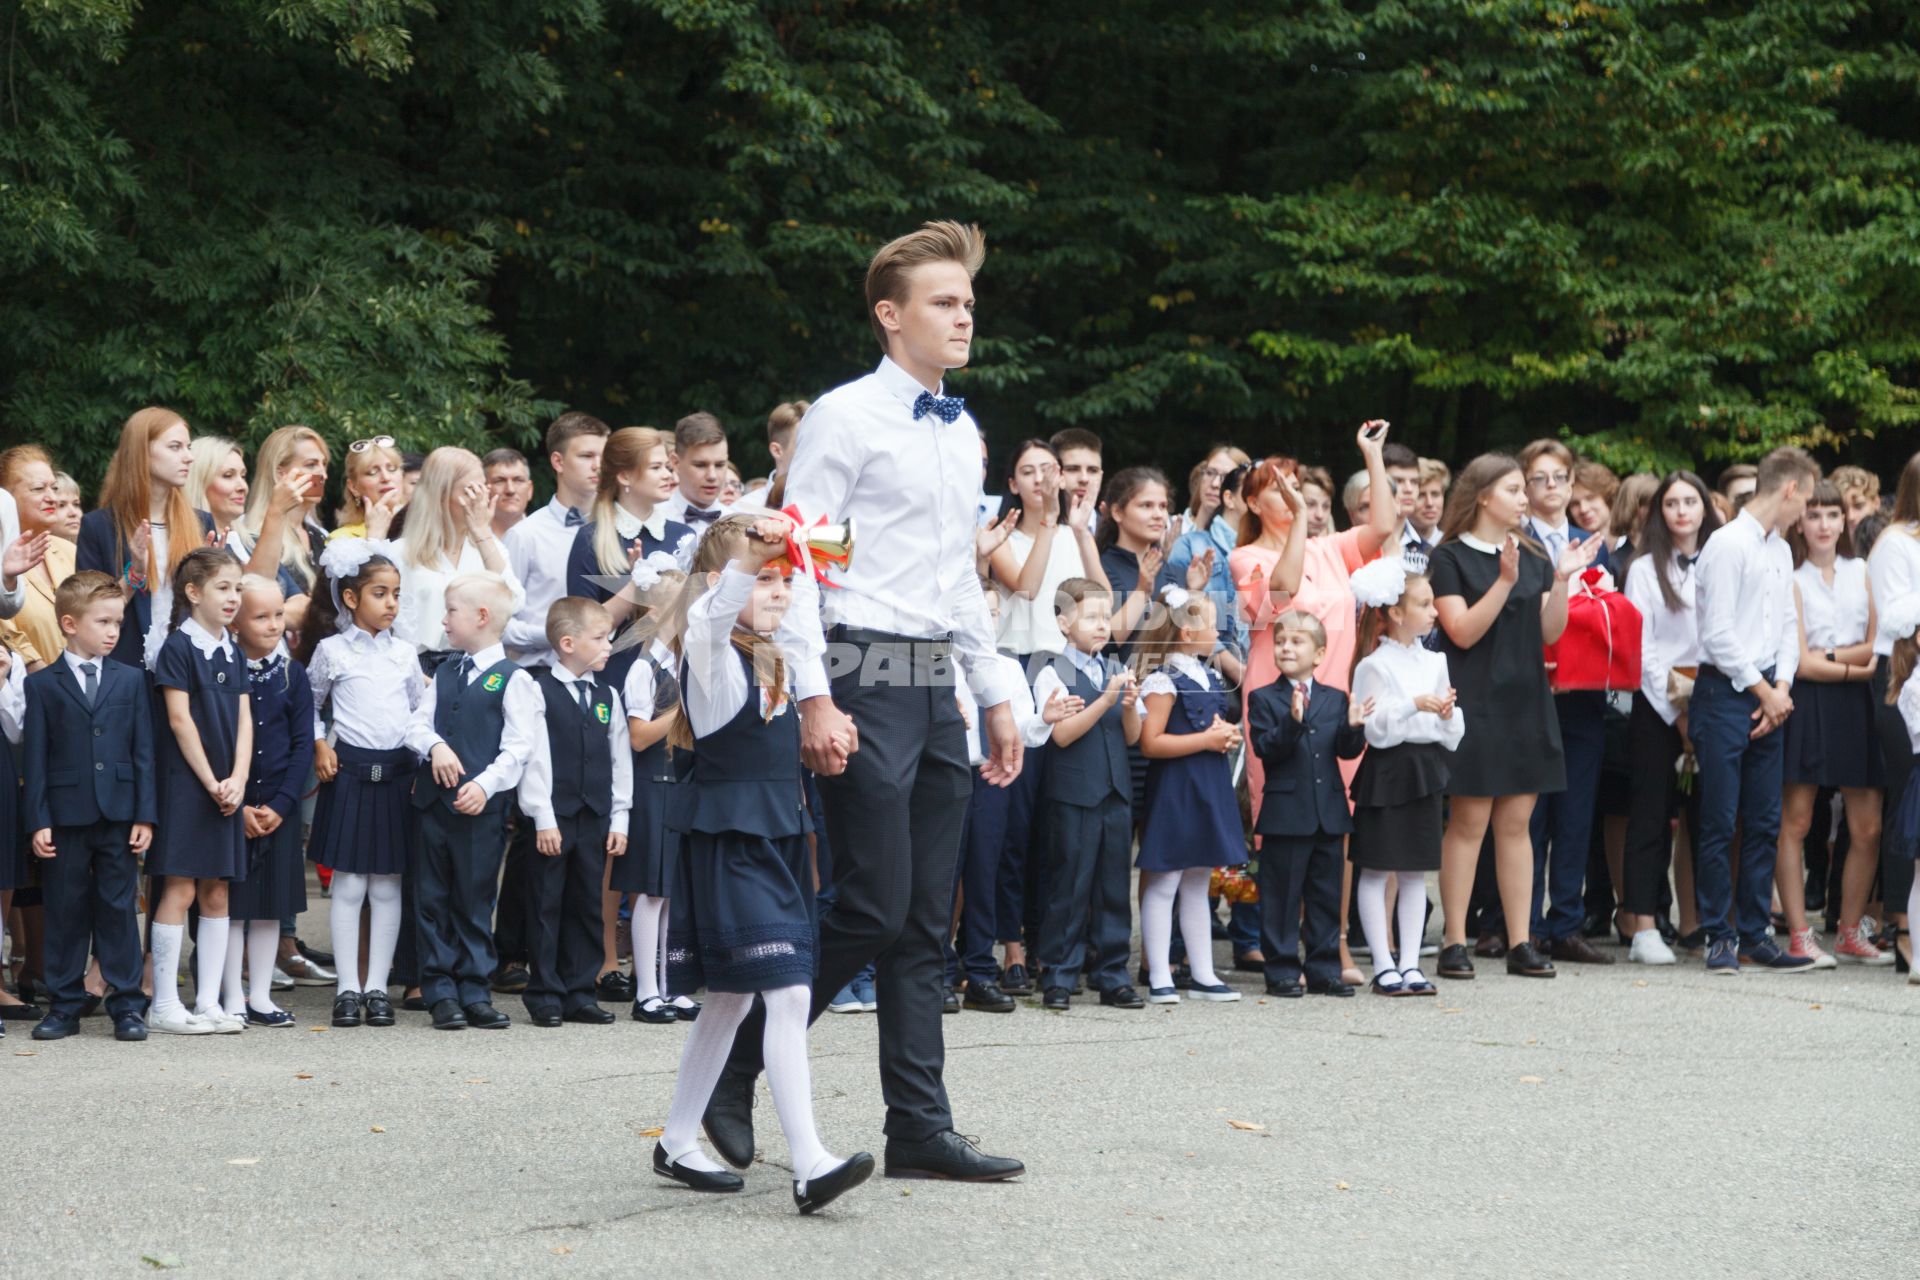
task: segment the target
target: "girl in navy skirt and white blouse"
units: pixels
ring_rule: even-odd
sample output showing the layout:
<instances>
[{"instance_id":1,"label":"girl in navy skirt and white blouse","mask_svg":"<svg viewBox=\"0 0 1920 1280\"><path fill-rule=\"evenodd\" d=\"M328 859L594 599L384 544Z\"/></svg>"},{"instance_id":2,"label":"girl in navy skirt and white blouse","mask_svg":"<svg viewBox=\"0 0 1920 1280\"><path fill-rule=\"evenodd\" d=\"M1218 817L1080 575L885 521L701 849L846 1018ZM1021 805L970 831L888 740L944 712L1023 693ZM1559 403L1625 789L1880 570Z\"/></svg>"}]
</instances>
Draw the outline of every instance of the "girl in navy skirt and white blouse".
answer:
<instances>
[{"instance_id":1,"label":"girl in navy skirt and white blouse","mask_svg":"<svg viewBox=\"0 0 1920 1280\"><path fill-rule=\"evenodd\" d=\"M814 891L803 815L798 723L782 658L772 639L791 600L787 577L773 562L783 555L789 526L784 519L727 517L712 524L701 542L683 598L698 596L684 610L682 715L670 733L675 746L694 749L693 771L681 787L686 926L674 925L668 963L680 990L703 978L710 994L687 1040L663 1136L653 1153L654 1172L701 1192L739 1191L744 1181L708 1157L697 1143L701 1120L741 1023L758 994L765 1005L764 1060L775 1104L791 1153L794 1201L802 1213L812 1213L871 1175L874 1160L864 1152L843 1162L826 1151L816 1132L811 1100L807 1032L815 954Z\"/></svg>"},{"instance_id":2,"label":"girl in navy skirt and white blouse","mask_svg":"<svg viewBox=\"0 0 1920 1280\"><path fill-rule=\"evenodd\" d=\"M222 974L228 953L228 882L246 877L246 845L241 814L253 750L245 668L227 629L240 604L241 563L223 546L197 548L182 560L175 573L171 630L155 658L153 674L163 718L172 732L159 734L159 818L145 870L162 884L151 923L154 993L150 1029L185 1035L241 1031L245 1021L231 1016L220 1005ZM195 1008L191 1013L178 1001L177 980L187 913L197 899L200 915L195 941Z\"/></svg>"},{"instance_id":3,"label":"girl in navy skirt and white blouse","mask_svg":"<svg viewBox=\"0 0 1920 1280\"><path fill-rule=\"evenodd\" d=\"M1363 721L1368 745L1352 785L1354 831L1348 857L1357 872L1355 899L1374 967L1373 991L1384 996L1433 996L1437 990L1418 967L1426 919L1426 873L1441 870L1442 804L1450 779L1448 758L1465 736L1465 713L1457 707L1446 656L1421 644L1438 620L1433 591L1425 575L1408 573L1402 559L1391 557L1374 561L1352 574L1349 585L1365 611L1361 618L1351 683L1353 704L1372 708ZM1389 880L1397 880L1398 960L1390 944L1386 899Z\"/></svg>"},{"instance_id":4,"label":"girl in navy skirt and white blouse","mask_svg":"<svg viewBox=\"0 0 1920 1280\"><path fill-rule=\"evenodd\" d=\"M333 870L329 916L338 974L332 1026L392 1026L395 1016L386 990L402 918L401 879L407 865L411 786L417 758L405 745L406 726L427 690L417 651L392 632L400 607L399 551L395 544L343 537L330 542L320 557L327 589L316 589L313 609L301 636L315 710L330 709L331 741L315 726L314 765L320 784L307 858ZM358 972L360 917L363 904L370 905L366 974Z\"/></svg>"}]
</instances>

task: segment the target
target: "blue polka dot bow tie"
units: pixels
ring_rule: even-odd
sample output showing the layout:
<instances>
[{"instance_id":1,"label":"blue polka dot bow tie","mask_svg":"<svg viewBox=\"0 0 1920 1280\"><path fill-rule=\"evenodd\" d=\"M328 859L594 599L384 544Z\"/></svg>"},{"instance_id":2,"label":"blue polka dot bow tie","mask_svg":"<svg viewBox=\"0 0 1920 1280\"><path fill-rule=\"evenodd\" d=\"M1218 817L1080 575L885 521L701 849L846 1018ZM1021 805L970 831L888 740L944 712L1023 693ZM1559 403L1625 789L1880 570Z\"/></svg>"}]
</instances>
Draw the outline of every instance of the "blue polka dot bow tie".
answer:
<instances>
[{"instance_id":1,"label":"blue polka dot bow tie","mask_svg":"<svg viewBox=\"0 0 1920 1280\"><path fill-rule=\"evenodd\" d=\"M946 423L950 424L956 421L964 409L964 399L959 397L936 396L932 393L923 391L919 395L913 405L913 418L917 420L931 413Z\"/></svg>"}]
</instances>

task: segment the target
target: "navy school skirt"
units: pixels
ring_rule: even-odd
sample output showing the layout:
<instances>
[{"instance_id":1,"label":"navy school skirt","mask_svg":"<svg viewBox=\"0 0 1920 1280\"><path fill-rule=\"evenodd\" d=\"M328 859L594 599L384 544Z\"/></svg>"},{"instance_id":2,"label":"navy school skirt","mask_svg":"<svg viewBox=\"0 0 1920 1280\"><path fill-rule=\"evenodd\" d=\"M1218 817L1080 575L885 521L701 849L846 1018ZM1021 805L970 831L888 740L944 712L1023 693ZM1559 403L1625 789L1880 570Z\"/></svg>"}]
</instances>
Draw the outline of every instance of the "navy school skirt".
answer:
<instances>
[{"instance_id":1,"label":"navy school skirt","mask_svg":"<svg viewBox=\"0 0 1920 1280\"><path fill-rule=\"evenodd\" d=\"M321 784L306 857L339 873L374 875L399 875L405 871L408 859L412 782L418 761L409 749L375 750L340 744L335 747L341 765L333 782Z\"/></svg>"},{"instance_id":2,"label":"navy school skirt","mask_svg":"<svg viewBox=\"0 0 1920 1280\"><path fill-rule=\"evenodd\" d=\"M246 880L232 883L229 896L229 916L237 920L277 920L301 914L307 909L306 870L301 851L301 820L297 809L273 834L247 841L248 865Z\"/></svg>"},{"instance_id":3,"label":"navy school skirt","mask_svg":"<svg viewBox=\"0 0 1920 1280\"><path fill-rule=\"evenodd\" d=\"M774 839L737 833L683 832L679 888L669 922L668 983L674 993L690 993L703 984L712 992L753 993L812 982L815 962L815 898L805 835Z\"/></svg>"},{"instance_id":4,"label":"navy school skirt","mask_svg":"<svg viewBox=\"0 0 1920 1280\"><path fill-rule=\"evenodd\" d=\"M1784 726L1783 775L1784 783L1842 788L1884 788L1885 777L1875 725L1875 709L1871 682L1824 682L1798 680L1791 687L1794 710Z\"/></svg>"},{"instance_id":5,"label":"navy school skirt","mask_svg":"<svg viewBox=\"0 0 1920 1280\"><path fill-rule=\"evenodd\" d=\"M622 857L610 859L609 888L614 891L664 898L671 896L675 866L679 857L683 835L669 827L667 820L675 781L646 776L636 769L633 785L633 800L629 816L628 848Z\"/></svg>"}]
</instances>

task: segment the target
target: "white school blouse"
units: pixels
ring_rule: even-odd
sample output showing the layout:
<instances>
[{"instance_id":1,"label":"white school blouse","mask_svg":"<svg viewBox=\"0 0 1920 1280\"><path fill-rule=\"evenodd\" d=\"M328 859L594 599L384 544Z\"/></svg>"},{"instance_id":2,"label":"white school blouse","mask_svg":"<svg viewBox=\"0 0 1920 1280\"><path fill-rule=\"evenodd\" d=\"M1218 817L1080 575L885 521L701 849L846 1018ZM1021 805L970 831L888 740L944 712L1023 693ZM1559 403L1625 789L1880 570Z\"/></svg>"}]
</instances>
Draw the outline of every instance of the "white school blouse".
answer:
<instances>
[{"instance_id":1,"label":"white school blouse","mask_svg":"<svg viewBox=\"0 0 1920 1280\"><path fill-rule=\"evenodd\" d=\"M1892 603L1920 589L1920 524L1889 525L1874 543L1868 562L1873 599L1880 603L1881 611L1873 652L1880 657L1889 657L1896 641L1901 638L1890 629L1888 622Z\"/></svg>"},{"instance_id":2,"label":"white school blouse","mask_svg":"<svg viewBox=\"0 0 1920 1280\"><path fill-rule=\"evenodd\" d=\"M445 588L454 578L467 574L490 574L479 549L463 534L458 562L450 566L443 560L439 565L422 566L409 563L405 539L400 544L401 597L399 611L393 629L397 636L420 651L431 652L450 648L444 631ZM508 586L512 597L509 612L510 618L526 607L526 594L509 561L503 573L497 574Z\"/></svg>"},{"instance_id":3,"label":"white school blouse","mask_svg":"<svg viewBox=\"0 0 1920 1280\"><path fill-rule=\"evenodd\" d=\"M730 642L735 622L751 595L756 576L743 571L735 560L722 572L719 582L690 608L682 645L690 677L682 691L683 707L695 737L708 737L728 724L747 702L749 679ZM775 703L773 694L762 686L759 690L761 715L768 719L792 712L793 699L790 694ZM793 686L790 658L787 667L789 692Z\"/></svg>"},{"instance_id":4,"label":"white school blouse","mask_svg":"<svg viewBox=\"0 0 1920 1280\"><path fill-rule=\"evenodd\" d=\"M657 697L657 683L652 665L646 661L635 661L629 670L621 696L629 719L654 720L661 713ZM646 656L669 672L676 671L678 659L669 648L656 639L649 643Z\"/></svg>"},{"instance_id":5,"label":"white school blouse","mask_svg":"<svg viewBox=\"0 0 1920 1280\"><path fill-rule=\"evenodd\" d=\"M557 829L558 824L552 808L553 763L546 721L547 703L544 694L538 700L532 750L517 787L519 807L537 831ZM611 712L607 727L608 747L611 753L612 786L609 833L626 835L632 795L632 771L633 755L626 716L618 692L611 692ZM551 669L552 676L567 686L569 696L578 702L577 684L591 683L591 674L578 676L558 664Z\"/></svg>"},{"instance_id":6,"label":"white school blouse","mask_svg":"<svg viewBox=\"0 0 1920 1280\"><path fill-rule=\"evenodd\" d=\"M1069 579L1088 576L1075 532L1062 522L1054 531L1040 588L1030 600L1011 590L1003 590L998 642L999 648L1023 656L1036 653L1061 654L1069 647L1055 614L1055 596L1060 585ZM1036 539L1016 529L1006 543L1024 565L1035 549Z\"/></svg>"},{"instance_id":7,"label":"white school blouse","mask_svg":"<svg viewBox=\"0 0 1920 1280\"><path fill-rule=\"evenodd\" d=\"M321 639L314 649L308 671L316 716L315 741L328 737L318 712L331 701L332 742L373 750L395 750L405 745L409 717L424 696L427 683L415 649L397 638L390 629L373 636L356 625L343 632Z\"/></svg>"},{"instance_id":8,"label":"white school blouse","mask_svg":"<svg viewBox=\"0 0 1920 1280\"><path fill-rule=\"evenodd\" d=\"M1456 706L1450 718L1415 708L1414 697L1427 694L1444 696L1451 683L1446 656L1417 644L1403 645L1383 635L1374 651L1358 664L1353 674L1350 701L1357 704L1368 698L1374 699L1374 712L1363 722L1368 747L1385 749L1408 743L1436 743L1456 751L1464 735L1464 710Z\"/></svg>"},{"instance_id":9,"label":"white school blouse","mask_svg":"<svg viewBox=\"0 0 1920 1280\"><path fill-rule=\"evenodd\" d=\"M1910 746L1915 754L1920 755L1920 678L1911 678L1903 685L1897 700L1897 709L1901 715L1909 736Z\"/></svg>"},{"instance_id":10,"label":"white school blouse","mask_svg":"<svg viewBox=\"0 0 1920 1280\"><path fill-rule=\"evenodd\" d=\"M1670 726L1679 716L1668 697L1668 673L1676 666L1696 666L1700 660L1695 603L1695 577L1692 564L1680 564L1680 557L1674 556L1669 566L1670 576L1683 607L1670 610L1660 588L1653 557L1643 555L1635 558L1628 569L1624 593L1642 618L1642 676L1639 690L1652 709Z\"/></svg>"},{"instance_id":11,"label":"white school blouse","mask_svg":"<svg viewBox=\"0 0 1920 1280\"><path fill-rule=\"evenodd\" d=\"M1840 557L1835 560L1833 582L1829 584L1818 567L1809 560L1794 571L1794 581L1799 593L1800 619L1807 648L1815 652L1846 647L1867 639L1870 602L1866 561L1851 557Z\"/></svg>"}]
</instances>

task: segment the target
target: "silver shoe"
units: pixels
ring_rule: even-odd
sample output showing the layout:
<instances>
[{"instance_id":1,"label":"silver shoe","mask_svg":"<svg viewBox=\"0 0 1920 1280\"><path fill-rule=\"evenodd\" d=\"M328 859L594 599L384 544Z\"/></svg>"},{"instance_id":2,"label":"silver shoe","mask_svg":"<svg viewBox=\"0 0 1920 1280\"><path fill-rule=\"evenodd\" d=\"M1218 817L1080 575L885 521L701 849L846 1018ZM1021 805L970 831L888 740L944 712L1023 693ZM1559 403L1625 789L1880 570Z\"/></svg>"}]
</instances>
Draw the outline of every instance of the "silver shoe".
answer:
<instances>
[{"instance_id":1,"label":"silver shoe","mask_svg":"<svg viewBox=\"0 0 1920 1280\"><path fill-rule=\"evenodd\" d=\"M335 972L317 964L303 955L297 954L279 961L275 989L281 971L291 978L291 985L306 986L330 986L336 984L337 976Z\"/></svg>"}]
</instances>

